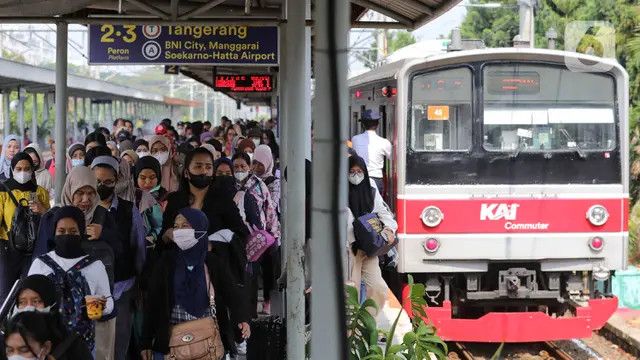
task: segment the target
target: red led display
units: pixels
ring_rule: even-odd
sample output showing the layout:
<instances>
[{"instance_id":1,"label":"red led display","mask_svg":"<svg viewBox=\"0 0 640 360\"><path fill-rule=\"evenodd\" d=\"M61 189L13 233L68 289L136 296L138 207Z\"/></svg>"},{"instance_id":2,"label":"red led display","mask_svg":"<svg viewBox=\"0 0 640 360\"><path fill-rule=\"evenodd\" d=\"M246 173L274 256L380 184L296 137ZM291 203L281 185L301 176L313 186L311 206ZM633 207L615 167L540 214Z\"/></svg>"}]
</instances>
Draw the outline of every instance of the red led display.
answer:
<instances>
[{"instance_id":1,"label":"red led display","mask_svg":"<svg viewBox=\"0 0 640 360\"><path fill-rule=\"evenodd\" d=\"M214 80L214 90L224 90L234 92L270 92L273 90L272 85L272 75L215 75Z\"/></svg>"}]
</instances>

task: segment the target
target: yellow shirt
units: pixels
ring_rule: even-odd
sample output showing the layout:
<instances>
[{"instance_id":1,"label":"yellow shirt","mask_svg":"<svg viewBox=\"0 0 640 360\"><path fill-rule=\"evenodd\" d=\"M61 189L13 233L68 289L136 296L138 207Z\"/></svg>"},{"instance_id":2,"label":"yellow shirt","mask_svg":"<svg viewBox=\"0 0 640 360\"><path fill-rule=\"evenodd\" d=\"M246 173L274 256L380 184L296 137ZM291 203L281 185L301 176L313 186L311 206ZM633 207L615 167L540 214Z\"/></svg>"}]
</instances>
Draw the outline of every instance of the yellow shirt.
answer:
<instances>
[{"instance_id":1,"label":"yellow shirt","mask_svg":"<svg viewBox=\"0 0 640 360\"><path fill-rule=\"evenodd\" d=\"M8 234L12 226L12 222L16 207L12 199L6 191L2 191L0 194L0 240L8 240ZM48 192L43 187L39 186L37 188L36 195L41 204L48 210L50 206ZM15 189L11 191L18 202L26 204L30 199L30 191L23 191Z\"/></svg>"}]
</instances>

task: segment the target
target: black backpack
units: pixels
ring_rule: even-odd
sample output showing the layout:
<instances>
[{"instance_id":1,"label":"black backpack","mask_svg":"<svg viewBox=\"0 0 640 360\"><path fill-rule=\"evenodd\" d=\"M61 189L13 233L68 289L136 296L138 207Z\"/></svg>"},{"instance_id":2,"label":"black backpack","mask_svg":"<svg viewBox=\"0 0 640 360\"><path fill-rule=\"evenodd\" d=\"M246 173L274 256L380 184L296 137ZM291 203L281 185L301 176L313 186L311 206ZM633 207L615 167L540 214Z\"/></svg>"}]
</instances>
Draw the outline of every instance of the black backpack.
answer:
<instances>
[{"instance_id":1,"label":"black backpack","mask_svg":"<svg viewBox=\"0 0 640 360\"><path fill-rule=\"evenodd\" d=\"M12 220L11 228L8 235L9 245L11 250L25 255L31 255L33 252L37 236L40 217L36 214L26 205L24 205L17 200L10 189L3 183L4 188L13 202L16 208ZM22 201L26 201L24 198Z\"/></svg>"}]
</instances>

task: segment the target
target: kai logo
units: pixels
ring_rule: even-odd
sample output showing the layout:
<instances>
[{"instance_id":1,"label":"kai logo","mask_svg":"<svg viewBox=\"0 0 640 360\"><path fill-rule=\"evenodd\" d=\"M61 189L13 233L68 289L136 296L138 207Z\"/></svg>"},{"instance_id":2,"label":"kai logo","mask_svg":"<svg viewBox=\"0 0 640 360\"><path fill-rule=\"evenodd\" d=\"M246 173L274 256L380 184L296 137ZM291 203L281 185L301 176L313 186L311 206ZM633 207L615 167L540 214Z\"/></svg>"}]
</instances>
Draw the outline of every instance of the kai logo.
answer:
<instances>
[{"instance_id":1,"label":"kai logo","mask_svg":"<svg viewBox=\"0 0 640 360\"><path fill-rule=\"evenodd\" d=\"M517 210L520 205L518 204L482 204L480 214L480 220L505 220L512 221L516 220L517 214Z\"/></svg>"}]
</instances>

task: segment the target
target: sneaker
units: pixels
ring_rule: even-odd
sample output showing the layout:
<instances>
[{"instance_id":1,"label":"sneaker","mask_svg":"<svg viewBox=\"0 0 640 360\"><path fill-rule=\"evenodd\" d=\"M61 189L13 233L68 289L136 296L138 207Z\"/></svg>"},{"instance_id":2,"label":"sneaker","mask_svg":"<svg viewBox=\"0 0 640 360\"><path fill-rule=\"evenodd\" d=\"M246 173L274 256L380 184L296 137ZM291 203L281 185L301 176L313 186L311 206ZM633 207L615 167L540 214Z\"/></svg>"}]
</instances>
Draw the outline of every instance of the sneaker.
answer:
<instances>
[{"instance_id":1,"label":"sneaker","mask_svg":"<svg viewBox=\"0 0 640 360\"><path fill-rule=\"evenodd\" d=\"M271 313L270 306L270 302L264 302L263 305L262 309L262 313L267 314L265 315L270 315Z\"/></svg>"},{"instance_id":2,"label":"sneaker","mask_svg":"<svg viewBox=\"0 0 640 360\"><path fill-rule=\"evenodd\" d=\"M238 356L239 355L246 355L247 353L247 344L246 340L241 343L236 343L236 348Z\"/></svg>"}]
</instances>

